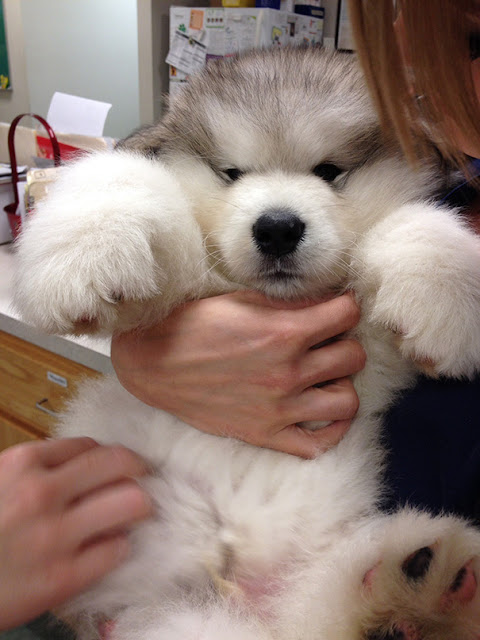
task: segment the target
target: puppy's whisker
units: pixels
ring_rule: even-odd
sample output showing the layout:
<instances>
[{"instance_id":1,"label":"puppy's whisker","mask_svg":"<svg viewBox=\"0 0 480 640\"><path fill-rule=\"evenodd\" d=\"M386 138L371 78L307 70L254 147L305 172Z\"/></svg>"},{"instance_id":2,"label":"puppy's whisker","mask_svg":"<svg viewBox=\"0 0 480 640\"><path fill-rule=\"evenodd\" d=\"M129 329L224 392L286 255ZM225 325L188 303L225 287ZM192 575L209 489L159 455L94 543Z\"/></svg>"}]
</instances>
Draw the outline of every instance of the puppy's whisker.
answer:
<instances>
[{"instance_id":1,"label":"puppy's whisker","mask_svg":"<svg viewBox=\"0 0 480 640\"><path fill-rule=\"evenodd\" d=\"M243 213L249 213L244 208L228 200L221 198L217 196L212 196L211 199L217 201L221 202L228 205L229 206L234 208Z\"/></svg>"}]
</instances>

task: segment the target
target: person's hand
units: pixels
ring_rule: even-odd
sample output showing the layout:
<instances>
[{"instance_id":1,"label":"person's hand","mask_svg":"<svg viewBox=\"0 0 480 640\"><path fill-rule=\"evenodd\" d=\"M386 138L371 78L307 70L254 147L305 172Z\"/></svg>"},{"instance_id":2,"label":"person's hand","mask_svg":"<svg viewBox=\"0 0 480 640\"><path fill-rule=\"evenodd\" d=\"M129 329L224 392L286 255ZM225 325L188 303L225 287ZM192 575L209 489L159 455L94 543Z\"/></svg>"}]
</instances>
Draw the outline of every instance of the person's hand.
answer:
<instances>
[{"instance_id":1,"label":"person's hand","mask_svg":"<svg viewBox=\"0 0 480 640\"><path fill-rule=\"evenodd\" d=\"M275 303L258 293L243 291L189 303L177 309L162 323L141 333L133 332L115 336L112 343L112 361L121 385L146 404L166 410L196 428L212 434L237 438L253 444L304 457L312 457L338 443L345 433L358 408L358 399L349 376L364 368L365 354L359 343L350 339L337 340L317 349L313 347L354 327L358 321L360 312L352 295L348 294L320 303ZM304 421L333 421L315 432L296 425Z\"/></svg>"},{"instance_id":2,"label":"person's hand","mask_svg":"<svg viewBox=\"0 0 480 640\"><path fill-rule=\"evenodd\" d=\"M0 453L0 629L6 629L28 621L80 592L114 568L128 556L129 547L126 530L152 513L152 502L135 480L147 472L146 464L134 453L120 446L100 446L88 437L52 441L40 441L15 446Z\"/></svg>"}]
</instances>

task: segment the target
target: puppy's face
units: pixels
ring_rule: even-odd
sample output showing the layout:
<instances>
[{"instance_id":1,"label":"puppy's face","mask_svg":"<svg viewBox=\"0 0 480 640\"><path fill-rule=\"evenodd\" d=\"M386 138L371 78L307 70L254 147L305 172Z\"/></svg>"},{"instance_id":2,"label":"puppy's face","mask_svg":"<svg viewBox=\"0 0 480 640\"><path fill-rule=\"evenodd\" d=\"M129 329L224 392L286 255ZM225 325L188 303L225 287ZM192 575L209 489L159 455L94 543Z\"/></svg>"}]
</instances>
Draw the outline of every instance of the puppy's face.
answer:
<instances>
[{"instance_id":1,"label":"puppy's face","mask_svg":"<svg viewBox=\"0 0 480 640\"><path fill-rule=\"evenodd\" d=\"M233 281L280 298L315 296L339 290L345 285L349 262L349 248L356 239L352 230L359 205L358 172L368 173L387 153L381 141L378 123L362 78L353 58L347 55L332 55L319 49L270 51L250 54L234 62L224 61L208 65L204 73L192 78L187 87L172 104L169 112L160 125L149 133L142 144L159 153L175 170L185 189L190 195L214 265ZM368 206L372 193L371 188L363 198ZM372 174L369 181L373 186L375 180Z\"/></svg>"},{"instance_id":2,"label":"puppy's face","mask_svg":"<svg viewBox=\"0 0 480 640\"><path fill-rule=\"evenodd\" d=\"M342 188L348 175L380 146L376 119L351 58L303 50L260 54L210 68L203 82L193 81L188 91L195 96L194 114L190 118L190 154L176 152L178 170L197 205L197 215L216 263L231 280L280 298L323 294L343 287L348 266L348 249L353 237L348 227L347 202ZM185 109L188 94L172 105L172 118Z\"/></svg>"},{"instance_id":3,"label":"puppy's face","mask_svg":"<svg viewBox=\"0 0 480 640\"><path fill-rule=\"evenodd\" d=\"M211 245L213 250L217 250L227 275L234 281L276 297L287 298L322 294L340 288L345 278L347 264L346 255L349 233L342 223L342 217L337 211L344 206L341 198L330 185L321 178L298 172L272 171L248 171L224 190L221 197L223 201L215 221L215 228L210 230Z\"/></svg>"}]
</instances>

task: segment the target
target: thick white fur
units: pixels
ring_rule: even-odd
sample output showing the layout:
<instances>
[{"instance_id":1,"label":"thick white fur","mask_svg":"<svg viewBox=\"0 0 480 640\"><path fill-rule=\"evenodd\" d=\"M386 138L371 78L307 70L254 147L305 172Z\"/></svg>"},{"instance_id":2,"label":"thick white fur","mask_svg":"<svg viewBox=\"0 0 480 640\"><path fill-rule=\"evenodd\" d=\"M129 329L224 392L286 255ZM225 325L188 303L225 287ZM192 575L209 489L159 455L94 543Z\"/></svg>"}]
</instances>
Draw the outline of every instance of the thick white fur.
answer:
<instances>
[{"instance_id":1,"label":"thick white fur","mask_svg":"<svg viewBox=\"0 0 480 640\"><path fill-rule=\"evenodd\" d=\"M480 551L480 536L461 521L405 511L387 517L377 513L382 453L379 441L381 414L397 394L415 381L414 361L428 362L434 372L452 376L471 375L480 368L480 242L455 213L422 199L436 179L434 169L412 172L401 160L382 157L355 173L339 192L315 176L280 168L255 172L227 187L201 160L180 154L153 161L131 151L110 154L95 154L67 168L49 198L31 218L19 241L16 301L25 318L46 331L70 332L81 327L110 330L149 324L186 299L243 287L256 288L276 297L312 296L352 286L360 299L364 314L355 334L367 349L367 366L355 379L361 409L344 441L315 460L307 461L196 431L174 417L139 403L113 379L86 383L59 430L61 436L89 435L102 442L119 442L141 453L159 471L146 482L158 506L158 519L143 525L133 534L134 552L126 564L67 606L63 615L80 622L81 638L95 637L98 619L115 618L114 640L344 640L360 639L379 628L384 634L405 620L420 627L425 638L471 638L480 636L479 596L467 606L440 614L436 608L440 595L448 589L459 569ZM289 281L270 280L251 236L251 226L266 207L293 207L309 230L291 266L296 275ZM436 543L435 560L425 581L412 587L401 570L402 561L418 548ZM375 565L380 566L372 587L363 585L364 574ZM241 137L247 149L255 146L254 135Z\"/></svg>"}]
</instances>

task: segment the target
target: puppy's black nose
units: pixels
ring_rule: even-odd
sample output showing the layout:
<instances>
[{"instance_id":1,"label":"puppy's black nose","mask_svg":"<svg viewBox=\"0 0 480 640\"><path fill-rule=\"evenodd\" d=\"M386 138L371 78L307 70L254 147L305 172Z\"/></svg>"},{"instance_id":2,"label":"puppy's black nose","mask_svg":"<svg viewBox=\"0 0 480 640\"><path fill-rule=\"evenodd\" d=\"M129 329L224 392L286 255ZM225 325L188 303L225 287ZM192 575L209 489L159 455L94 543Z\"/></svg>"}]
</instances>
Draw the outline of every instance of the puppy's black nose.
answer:
<instances>
[{"instance_id":1,"label":"puppy's black nose","mask_svg":"<svg viewBox=\"0 0 480 640\"><path fill-rule=\"evenodd\" d=\"M278 257L293 252L304 235L305 229L305 225L298 216L288 209L276 209L267 211L259 217L252 227L252 231L255 242L262 253Z\"/></svg>"}]
</instances>

